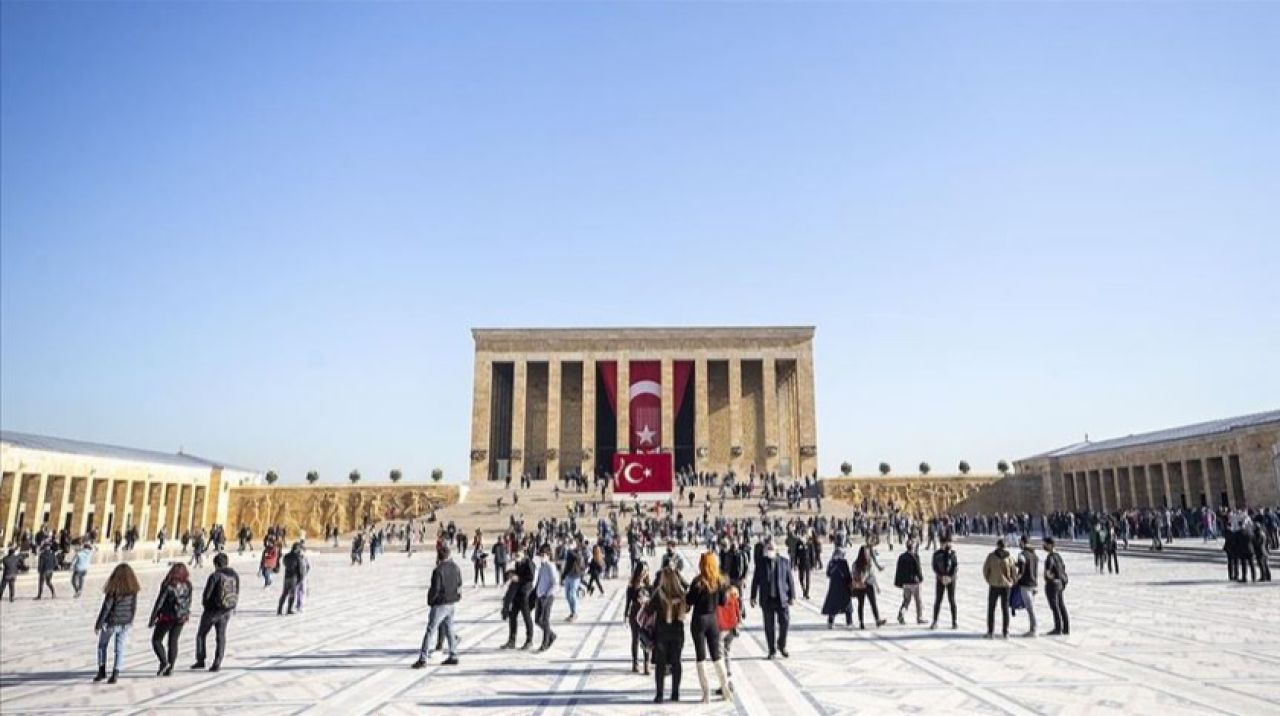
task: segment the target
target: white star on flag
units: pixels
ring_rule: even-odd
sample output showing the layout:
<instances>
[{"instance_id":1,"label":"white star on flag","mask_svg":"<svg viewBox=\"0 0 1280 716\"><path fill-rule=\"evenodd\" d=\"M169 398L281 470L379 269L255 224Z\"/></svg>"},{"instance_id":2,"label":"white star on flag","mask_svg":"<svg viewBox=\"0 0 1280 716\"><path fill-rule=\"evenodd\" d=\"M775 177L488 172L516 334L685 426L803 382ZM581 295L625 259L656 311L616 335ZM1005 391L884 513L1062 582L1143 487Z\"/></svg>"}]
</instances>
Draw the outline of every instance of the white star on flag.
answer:
<instances>
[{"instance_id":1,"label":"white star on flag","mask_svg":"<svg viewBox=\"0 0 1280 716\"><path fill-rule=\"evenodd\" d=\"M647 479L648 478L652 476L652 470L648 468L647 467L644 471L644 475Z\"/></svg>"},{"instance_id":2,"label":"white star on flag","mask_svg":"<svg viewBox=\"0 0 1280 716\"><path fill-rule=\"evenodd\" d=\"M656 434L646 423L642 429L636 432L641 444L652 444Z\"/></svg>"}]
</instances>

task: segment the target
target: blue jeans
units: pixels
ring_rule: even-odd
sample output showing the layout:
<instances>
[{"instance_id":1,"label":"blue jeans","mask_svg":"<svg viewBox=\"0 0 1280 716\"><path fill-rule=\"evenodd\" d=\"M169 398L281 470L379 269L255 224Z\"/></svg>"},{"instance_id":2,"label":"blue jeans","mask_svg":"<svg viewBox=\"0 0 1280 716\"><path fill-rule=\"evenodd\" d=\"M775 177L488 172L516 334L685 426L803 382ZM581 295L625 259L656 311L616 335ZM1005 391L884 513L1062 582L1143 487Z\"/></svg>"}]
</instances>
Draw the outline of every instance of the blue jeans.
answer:
<instances>
[{"instance_id":1,"label":"blue jeans","mask_svg":"<svg viewBox=\"0 0 1280 716\"><path fill-rule=\"evenodd\" d=\"M273 571L270 569L263 566L260 570L260 575L264 580L264 588L271 586L272 582Z\"/></svg>"},{"instance_id":2,"label":"blue jeans","mask_svg":"<svg viewBox=\"0 0 1280 716\"><path fill-rule=\"evenodd\" d=\"M109 643L114 635L115 638L113 671L120 671L123 667L125 644L129 625L108 625L103 627L99 633L98 642L98 665L105 667Z\"/></svg>"},{"instance_id":3,"label":"blue jeans","mask_svg":"<svg viewBox=\"0 0 1280 716\"><path fill-rule=\"evenodd\" d=\"M578 600L578 589L580 582L580 577L565 577L563 582L571 617L575 617L577 612Z\"/></svg>"},{"instance_id":4,"label":"blue jeans","mask_svg":"<svg viewBox=\"0 0 1280 716\"><path fill-rule=\"evenodd\" d=\"M424 661L432 652L436 637L437 630L443 628L448 641L448 652L450 657L456 657L456 634L452 623L456 604L448 604L430 607L429 622L418 657Z\"/></svg>"}]
</instances>

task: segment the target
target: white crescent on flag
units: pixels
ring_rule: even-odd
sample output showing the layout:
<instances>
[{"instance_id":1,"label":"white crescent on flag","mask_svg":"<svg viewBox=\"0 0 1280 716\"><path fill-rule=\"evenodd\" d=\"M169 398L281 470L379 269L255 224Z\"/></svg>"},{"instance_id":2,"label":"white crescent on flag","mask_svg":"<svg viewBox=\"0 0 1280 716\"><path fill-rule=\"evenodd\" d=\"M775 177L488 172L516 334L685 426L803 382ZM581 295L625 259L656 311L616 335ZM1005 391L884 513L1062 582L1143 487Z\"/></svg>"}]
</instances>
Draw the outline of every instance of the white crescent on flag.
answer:
<instances>
[{"instance_id":1,"label":"white crescent on flag","mask_svg":"<svg viewBox=\"0 0 1280 716\"><path fill-rule=\"evenodd\" d=\"M624 466L621 472L621 476L623 480L630 484L640 484L641 480L634 477L631 473L632 469L640 466L639 462L631 462Z\"/></svg>"},{"instance_id":2,"label":"white crescent on flag","mask_svg":"<svg viewBox=\"0 0 1280 716\"><path fill-rule=\"evenodd\" d=\"M659 382L648 380L642 380L636 382L630 386L629 395L630 399L634 400L638 395L649 394L661 399L661 391Z\"/></svg>"}]
</instances>

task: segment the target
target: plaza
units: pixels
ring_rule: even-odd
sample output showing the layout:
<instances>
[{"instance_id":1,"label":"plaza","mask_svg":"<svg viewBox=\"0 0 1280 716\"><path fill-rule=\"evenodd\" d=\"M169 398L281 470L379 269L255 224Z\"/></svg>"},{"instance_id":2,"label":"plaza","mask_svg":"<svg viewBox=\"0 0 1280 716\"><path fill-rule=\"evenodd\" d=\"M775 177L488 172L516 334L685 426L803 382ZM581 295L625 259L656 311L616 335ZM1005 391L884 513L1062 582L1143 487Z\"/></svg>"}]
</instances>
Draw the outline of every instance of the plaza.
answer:
<instances>
[{"instance_id":1,"label":"plaza","mask_svg":"<svg viewBox=\"0 0 1280 716\"><path fill-rule=\"evenodd\" d=\"M472 566L459 558L465 584L458 614L460 665L442 667L438 653L425 670L411 670L427 620L426 591L434 556L423 551L408 557L393 544L376 561L352 568L346 554L314 552L307 607L302 615L276 617L279 582L264 591L254 557L229 554L242 580L241 604L231 623L228 653L220 673L189 672L198 607L182 638L178 669L171 678L157 678L145 620L164 566L136 563L143 588L120 684L91 684L95 661L92 627L108 565L93 566L83 599L70 598L65 574L57 574L58 599L33 601L34 577L20 577L17 602L0 604L3 640L0 668L0 709L4 714L139 713L355 714L359 713L592 714L685 712L719 714L968 713L1232 713L1276 713L1280 708L1280 594L1275 584L1228 584L1218 542L1178 541L1178 556L1150 556L1139 541L1120 555L1120 575L1095 575L1090 557L1079 545L1063 545L1071 581L1065 596L1073 621L1071 636L1025 639L1026 614L1013 617L1010 640L984 640L986 591L979 572L991 539L972 537L959 541L958 631L895 623L899 592L890 585L896 552L882 551L880 607L889 624L878 630L828 629L819 611L827 580L815 571L811 598L793 606L788 659L766 660L759 609L749 609L745 632L733 648L733 701L700 705L691 644L685 643L681 705L654 705L652 677L630 673L629 633L622 616L625 578L605 580L606 594L582 599L579 620L566 624L564 599L557 599L553 623L559 638L547 653L500 651L507 625L500 618L501 588L471 586ZM1042 633L1050 622L1042 593L1036 605ZM202 586L211 568L193 569L193 584ZM926 580L926 610L932 606L932 589ZM630 571L624 556L620 574Z\"/></svg>"}]
</instances>

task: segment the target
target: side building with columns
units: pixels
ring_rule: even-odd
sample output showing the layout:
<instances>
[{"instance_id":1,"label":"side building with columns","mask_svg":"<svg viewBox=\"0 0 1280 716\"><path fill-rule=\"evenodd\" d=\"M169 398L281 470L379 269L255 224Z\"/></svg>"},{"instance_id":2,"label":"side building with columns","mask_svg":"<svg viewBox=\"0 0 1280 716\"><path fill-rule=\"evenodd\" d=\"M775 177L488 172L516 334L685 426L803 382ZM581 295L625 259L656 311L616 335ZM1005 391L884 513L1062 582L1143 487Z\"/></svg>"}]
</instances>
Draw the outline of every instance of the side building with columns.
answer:
<instances>
[{"instance_id":1,"label":"side building with columns","mask_svg":"<svg viewBox=\"0 0 1280 716\"><path fill-rule=\"evenodd\" d=\"M1280 410L1218 420L1101 441L1085 441L1014 462L1018 474L1042 479L1045 511L1110 511L1139 507L1198 508L1202 506L1273 507L1280 504Z\"/></svg>"},{"instance_id":2,"label":"side building with columns","mask_svg":"<svg viewBox=\"0 0 1280 716\"><path fill-rule=\"evenodd\" d=\"M231 487L257 485L262 477L260 472L181 453L174 454L2 430L0 434L0 523L5 544L24 531L34 533L44 526L56 533L65 528L74 539L95 530L100 542L108 542L113 532L136 526L142 539L151 541L162 526L171 538L192 527L205 527L225 521Z\"/></svg>"},{"instance_id":3,"label":"side building with columns","mask_svg":"<svg viewBox=\"0 0 1280 716\"><path fill-rule=\"evenodd\" d=\"M673 453L676 469L723 473L774 472L784 475L815 474L817 465L812 327L472 329L475 346L470 465L470 480L480 482L527 474L538 480L570 473L592 474L609 469L617 451L659 451Z\"/></svg>"}]
</instances>

